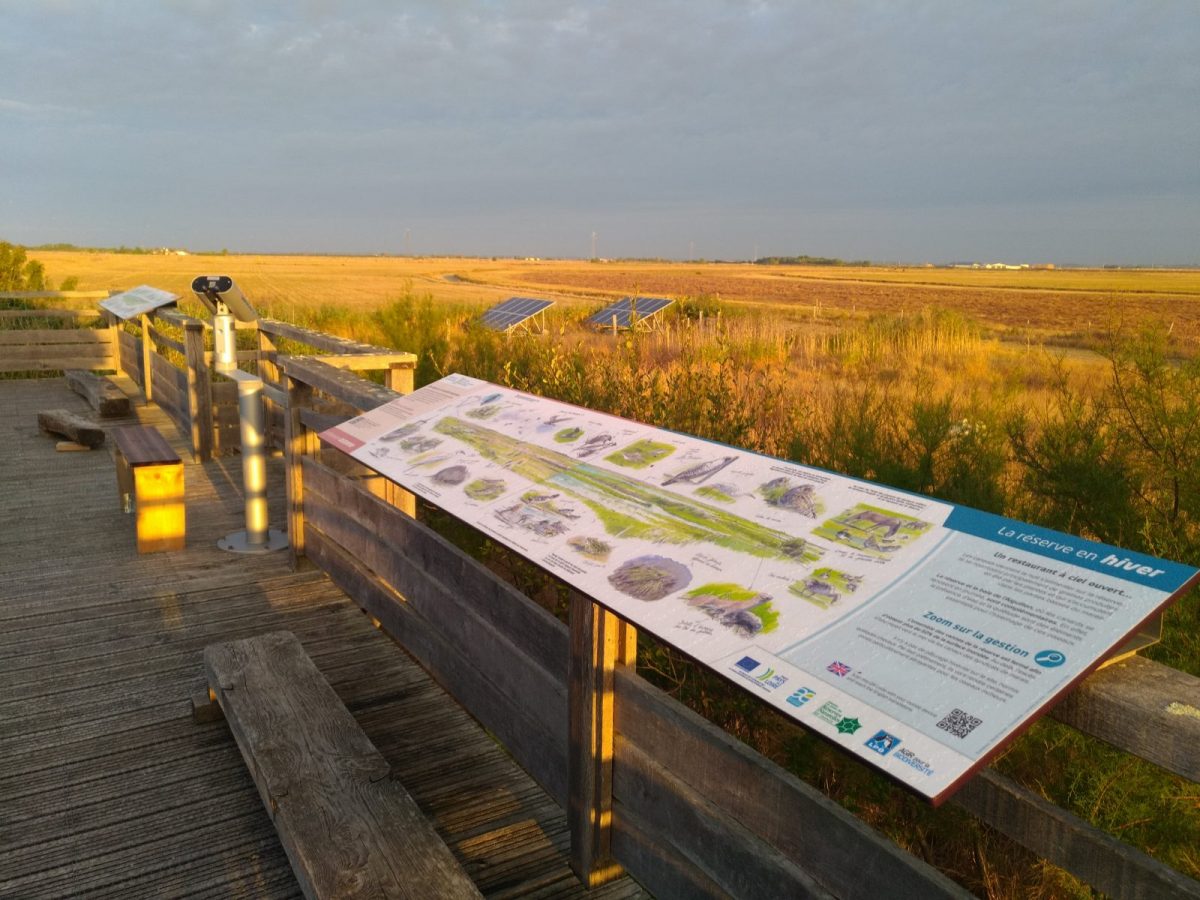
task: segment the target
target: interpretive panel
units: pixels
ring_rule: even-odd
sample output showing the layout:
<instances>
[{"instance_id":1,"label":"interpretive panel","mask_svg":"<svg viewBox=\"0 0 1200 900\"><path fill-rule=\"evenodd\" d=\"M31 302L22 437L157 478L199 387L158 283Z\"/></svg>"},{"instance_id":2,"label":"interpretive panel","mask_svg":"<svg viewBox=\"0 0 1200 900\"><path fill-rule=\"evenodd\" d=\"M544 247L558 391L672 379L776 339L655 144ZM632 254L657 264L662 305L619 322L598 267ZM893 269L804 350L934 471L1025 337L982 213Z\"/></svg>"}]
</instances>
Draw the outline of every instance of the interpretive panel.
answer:
<instances>
[{"instance_id":1,"label":"interpretive panel","mask_svg":"<svg viewBox=\"0 0 1200 900\"><path fill-rule=\"evenodd\" d=\"M100 301L99 305L103 308L124 320L132 319L166 305L172 304L178 301L178 295L146 285L142 285Z\"/></svg>"},{"instance_id":2,"label":"interpretive panel","mask_svg":"<svg viewBox=\"0 0 1200 900\"><path fill-rule=\"evenodd\" d=\"M511 390L460 375L453 375L322 433L322 439L493 537L936 803L1196 578L1195 569L847 477L743 451Z\"/></svg>"}]
</instances>

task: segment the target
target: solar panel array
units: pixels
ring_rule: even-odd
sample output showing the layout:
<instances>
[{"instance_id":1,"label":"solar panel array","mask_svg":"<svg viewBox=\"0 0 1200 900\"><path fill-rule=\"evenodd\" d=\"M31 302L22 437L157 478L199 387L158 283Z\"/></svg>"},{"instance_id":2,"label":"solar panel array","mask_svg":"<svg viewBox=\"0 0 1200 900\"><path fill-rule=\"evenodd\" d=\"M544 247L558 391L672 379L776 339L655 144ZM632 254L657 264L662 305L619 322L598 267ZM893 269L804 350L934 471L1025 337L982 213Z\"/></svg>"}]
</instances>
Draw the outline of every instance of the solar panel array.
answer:
<instances>
[{"instance_id":1,"label":"solar panel array","mask_svg":"<svg viewBox=\"0 0 1200 900\"><path fill-rule=\"evenodd\" d=\"M554 301L530 298L512 297L485 312L480 321L486 327L499 331L507 331L526 322L552 305Z\"/></svg>"},{"instance_id":2,"label":"solar panel array","mask_svg":"<svg viewBox=\"0 0 1200 900\"><path fill-rule=\"evenodd\" d=\"M611 327L615 316L617 328L629 328L637 321L643 320L655 315L670 306L674 301L670 299L650 297L626 297L604 308L587 319L586 323L601 327Z\"/></svg>"}]
</instances>

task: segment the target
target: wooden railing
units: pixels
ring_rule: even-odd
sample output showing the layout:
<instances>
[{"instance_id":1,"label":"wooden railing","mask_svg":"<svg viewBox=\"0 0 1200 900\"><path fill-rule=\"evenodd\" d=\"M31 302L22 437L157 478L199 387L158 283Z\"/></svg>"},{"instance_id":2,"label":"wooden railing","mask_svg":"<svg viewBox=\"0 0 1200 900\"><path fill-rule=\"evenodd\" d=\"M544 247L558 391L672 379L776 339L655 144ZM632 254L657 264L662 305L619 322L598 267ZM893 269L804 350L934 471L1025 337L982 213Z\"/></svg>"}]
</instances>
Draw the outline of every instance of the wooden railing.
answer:
<instances>
[{"instance_id":1,"label":"wooden railing","mask_svg":"<svg viewBox=\"0 0 1200 900\"><path fill-rule=\"evenodd\" d=\"M963 888L874 831L835 802L675 701L636 675L634 629L583 596L573 595L568 627L413 517L412 497L316 438L316 432L411 390L414 355L374 348L267 319L257 326L257 348L238 353L288 398L277 410L286 460L291 551L296 564L316 563L439 680L569 813L574 865L584 879L595 883L622 867L660 896L965 896ZM211 375L207 323L164 310L131 326L109 327L110 355L81 358L29 338L0 347L43 347L10 361L30 370L121 367L177 421L201 460L231 445L222 409L235 403L236 392ZM951 801L1042 857L1116 897L1200 897L1200 884L989 769L974 777ZM1148 660L1133 657L1090 676L1051 713L1057 720L1196 783L1200 777L1200 679ZM361 379L354 370L384 370L387 386ZM288 355L283 345L315 349L321 357Z\"/></svg>"},{"instance_id":2,"label":"wooden railing","mask_svg":"<svg viewBox=\"0 0 1200 900\"><path fill-rule=\"evenodd\" d=\"M603 871L618 865L661 896L965 896L962 887L877 833L813 787L799 780L640 678L629 652L632 629L581 596L573 598L570 628L394 505L383 478L318 441L315 433L340 419L317 409L333 400L355 411L372 409L397 395L314 359L280 360L289 393L286 449L292 553L318 565L437 678L569 813L576 868L585 879L603 880ZM952 802L1105 893L1120 897L1200 897L1200 884L989 769L974 777ZM1200 679L1135 657L1094 674L1053 711L1056 719L1196 782L1200 778ZM611 760L597 759L593 748L611 746ZM598 719L585 711L596 700L605 707Z\"/></svg>"},{"instance_id":3,"label":"wooden railing","mask_svg":"<svg viewBox=\"0 0 1200 900\"><path fill-rule=\"evenodd\" d=\"M97 310L44 310L0 309L0 372L39 372L70 369L115 369L116 330L112 326L92 327L101 320Z\"/></svg>"},{"instance_id":4,"label":"wooden railing","mask_svg":"<svg viewBox=\"0 0 1200 900\"><path fill-rule=\"evenodd\" d=\"M141 387L146 396L166 410L182 433L190 435L193 453L200 462L237 451L240 445L237 384L212 372L212 329L209 323L169 308L140 317L137 323L127 323L116 332L121 369ZM398 390L411 390L416 357L412 353L394 351L350 341L274 320L264 319L239 327L239 332L254 332L255 348L236 351L239 364L254 366L266 385L282 393L277 363L286 354L277 348L277 339L287 339L297 352L317 351L326 363L355 371L384 371L386 383ZM283 449L283 406L267 397L268 445L277 450Z\"/></svg>"}]
</instances>

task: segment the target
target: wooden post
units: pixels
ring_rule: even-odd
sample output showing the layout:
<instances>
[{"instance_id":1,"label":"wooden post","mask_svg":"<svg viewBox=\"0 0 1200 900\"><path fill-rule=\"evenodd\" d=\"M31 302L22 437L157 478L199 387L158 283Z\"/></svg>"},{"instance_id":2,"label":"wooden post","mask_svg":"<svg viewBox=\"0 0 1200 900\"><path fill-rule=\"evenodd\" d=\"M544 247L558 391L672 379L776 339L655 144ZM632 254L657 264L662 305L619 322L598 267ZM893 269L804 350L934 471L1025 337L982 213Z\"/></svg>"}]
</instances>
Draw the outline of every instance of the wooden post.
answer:
<instances>
[{"instance_id":1,"label":"wooden post","mask_svg":"<svg viewBox=\"0 0 1200 900\"><path fill-rule=\"evenodd\" d=\"M152 364L151 359L153 352L153 344L150 333L150 321L147 313L140 316L141 327L143 390L146 401L151 402L153 398L152 389Z\"/></svg>"},{"instance_id":2,"label":"wooden post","mask_svg":"<svg viewBox=\"0 0 1200 900\"><path fill-rule=\"evenodd\" d=\"M120 350L118 334L118 320L116 316L102 309L103 319L105 323L112 365L111 368L118 374L122 372L120 357Z\"/></svg>"},{"instance_id":3,"label":"wooden post","mask_svg":"<svg viewBox=\"0 0 1200 900\"><path fill-rule=\"evenodd\" d=\"M259 376L267 383L275 386L279 385L279 370L276 364L268 355L277 351L277 347L270 334L263 330L261 321L256 326L258 356L257 363ZM264 393L265 433L268 447L279 447L282 437L274 424L275 420L274 410L278 408L274 401Z\"/></svg>"},{"instance_id":4,"label":"wooden post","mask_svg":"<svg viewBox=\"0 0 1200 900\"><path fill-rule=\"evenodd\" d=\"M211 379L205 357L205 340L203 323L197 319L184 323L184 336L188 393L188 404L191 427L191 445L194 457L198 462L206 462L212 459L214 434Z\"/></svg>"},{"instance_id":5,"label":"wooden post","mask_svg":"<svg viewBox=\"0 0 1200 900\"><path fill-rule=\"evenodd\" d=\"M570 865L587 887L595 887L619 877L624 872L611 856L613 747L614 743L614 670L619 666L633 666L636 660L636 629L582 594L572 591L570 601L570 654L568 668L569 743L568 819L571 837Z\"/></svg>"},{"instance_id":6,"label":"wooden post","mask_svg":"<svg viewBox=\"0 0 1200 900\"><path fill-rule=\"evenodd\" d=\"M316 457L319 453L319 439L316 433L309 431L301 421L301 410L311 406L313 394L311 386L288 376L287 380L288 404L286 412L284 446L288 507L289 556L293 570L299 569L305 557L304 518L304 494L302 460L305 456Z\"/></svg>"},{"instance_id":7,"label":"wooden post","mask_svg":"<svg viewBox=\"0 0 1200 900\"><path fill-rule=\"evenodd\" d=\"M399 393L404 394L412 393L415 385L415 367L411 363L393 365L389 367L386 377L387 387ZM416 497L389 480L386 481L385 500L412 518L416 518Z\"/></svg>"}]
</instances>

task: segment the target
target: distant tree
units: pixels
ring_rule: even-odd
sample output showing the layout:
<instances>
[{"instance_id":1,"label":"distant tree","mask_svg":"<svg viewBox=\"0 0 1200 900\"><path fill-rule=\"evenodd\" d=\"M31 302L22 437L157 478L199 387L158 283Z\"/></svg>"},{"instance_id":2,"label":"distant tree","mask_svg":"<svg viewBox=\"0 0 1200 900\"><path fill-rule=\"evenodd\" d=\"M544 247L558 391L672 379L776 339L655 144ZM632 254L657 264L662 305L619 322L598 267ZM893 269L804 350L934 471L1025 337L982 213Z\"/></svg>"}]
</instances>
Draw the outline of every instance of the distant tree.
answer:
<instances>
[{"instance_id":1,"label":"distant tree","mask_svg":"<svg viewBox=\"0 0 1200 900\"><path fill-rule=\"evenodd\" d=\"M796 265L819 266L841 266L866 267L871 265L871 260L854 260L848 261L837 258L803 255L795 256L778 256L762 257L755 260L755 264L770 265Z\"/></svg>"},{"instance_id":2,"label":"distant tree","mask_svg":"<svg viewBox=\"0 0 1200 900\"><path fill-rule=\"evenodd\" d=\"M0 291L45 290L45 278L44 267L40 262L27 260L25 248L5 242L0 242Z\"/></svg>"}]
</instances>

